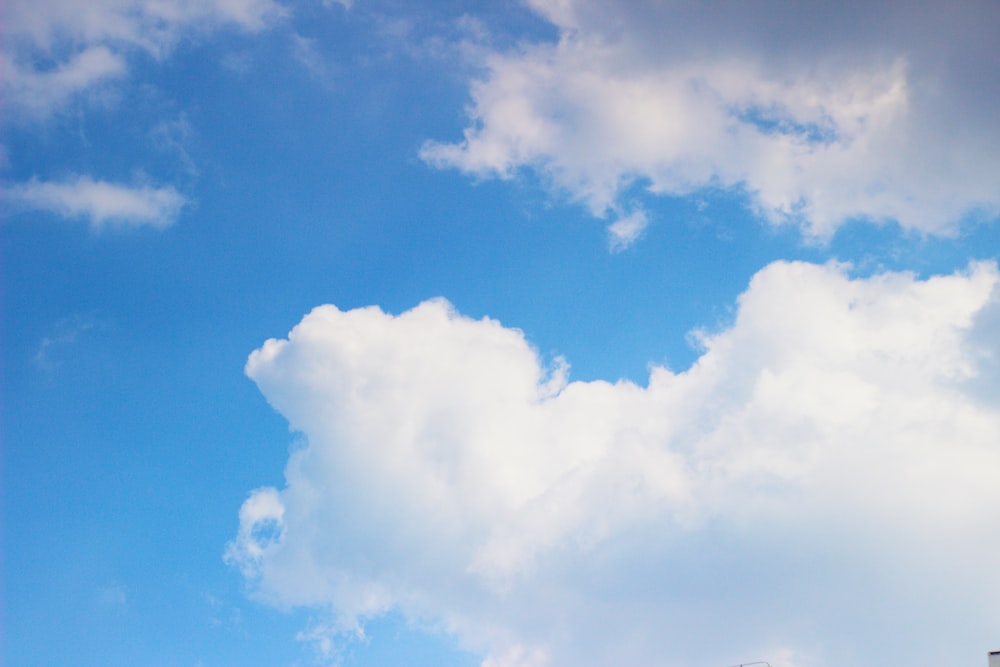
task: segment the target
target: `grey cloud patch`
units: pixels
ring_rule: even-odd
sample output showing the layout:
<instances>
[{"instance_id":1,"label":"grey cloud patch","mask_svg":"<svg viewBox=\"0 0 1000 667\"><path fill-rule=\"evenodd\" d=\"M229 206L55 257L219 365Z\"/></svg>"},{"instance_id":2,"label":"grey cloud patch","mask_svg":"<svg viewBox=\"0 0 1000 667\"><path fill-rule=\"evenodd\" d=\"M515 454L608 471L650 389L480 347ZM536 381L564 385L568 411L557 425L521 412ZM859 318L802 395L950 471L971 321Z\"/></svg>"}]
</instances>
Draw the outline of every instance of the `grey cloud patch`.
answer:
<instances>
[{"instance_id":1,"label":"grey cloud patch","mask_svg":"<svg viewBox=\"0 0 1000 667\"><path fill-rule=\"evenodd\" d=\"M537 43L487 56L484 77L471 82L470 122L459 142L428 141L421 153L428 163L481 175L511 176L521 167L536 170L557 190L586 205L599 217L615 209L631 184L647 182L649 194L683 195L719 185L745 190L760 213L771 221L799 223L808 235L824 240L847 220L896 221L905 228L936 234L951 234L965 216L1000 214L1000 159L990 147L1000 142L1000 128L994 119L1000 81L994 37L1000 30L1000 8L995 3L970 1L941 5L892 3L696 3L561 1L538 0L531 4L561 30L558 43Z\"/></svg>"}]
</instances>

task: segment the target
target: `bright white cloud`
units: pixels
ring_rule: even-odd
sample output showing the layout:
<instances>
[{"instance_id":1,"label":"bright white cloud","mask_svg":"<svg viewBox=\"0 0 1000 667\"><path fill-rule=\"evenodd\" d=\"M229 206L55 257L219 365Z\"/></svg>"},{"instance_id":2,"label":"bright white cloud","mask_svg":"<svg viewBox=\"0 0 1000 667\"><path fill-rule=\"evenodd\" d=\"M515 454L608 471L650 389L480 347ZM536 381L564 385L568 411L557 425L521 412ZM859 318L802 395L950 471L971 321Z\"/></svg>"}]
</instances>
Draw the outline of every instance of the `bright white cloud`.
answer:
<instances>
[{"instance_id":1,"label":"bright white cloud","mask_svg":"<svg viewBox=\"0 0 1000 667\"><path fill-rule=\"evenodd\" d=\"M129 53L138 49L162 59L183 37L229 26L252 32L262 30L285 14L286 10L274 0L159 0L155 2L140 0L12 0L6 6L5 27L6 42L3 57L5 101L14 111L32 118L44 118L61 107L74 96L126 74Z\"/></svg>"},{"instance_id":2,"label":"bright white cloud","mask_svg":"<svg viewBox=\"0 0 1000 667\"><path fill-rule=\"evenodd\" d=\"M534 0L531 4L560 30L559 42L529 44L513 52L493 53L484 60L486 74L471 85L470 125L459 143L428 142L421 151L425 161L481 175L511 176L524 167L537 171L552 187L585 204L597 215L618 214L622 193L636 182L655 194L684 195L706 187L744 188L754 205L772 221L799 221L809 235L825 238L847 219L897 220L903 227L931 233L949 233L967 213L995 215L1000 211L1000 159L991 147L1000 143L1000 128L995 119L1000 69L984 64L995 61L995 36L1000 30L1000 6L984 0L915 7L895 2L837 3L689 3L643 0L607 4L596 0Z\"/></svg>"},{"instance_id":3,"label":"bright white cloud","mask_svg":"<svg viewBox=\"0 0 1000 667\"><path fill-rule=\"evenodd\" d=\"M146 185L133 186L94 180L88 176L76 176L62 181L42 181L35 179L8 187L4 197L17 208L45 211L70 219L82 218L88 220L93 228L98 229L109 225L166 227L174 223L182 208L189 202L173 186L157 187Z\"/></svg>"},{"instance_id":4,"label":"bright white cloud","mask_svg":"<svg viewBox=\"0 0 1000 667\"><path fill-rule=\"evenodd\" d=\"M436 299L395 317L373 307L345 312L328 305L315 309L283 340L270 340L250 356L245 370L302 439L285 468L285 488L256 490L241 509L239 534L226 551L262 598L275 604L326 608L330 620L303 633L329 652L331 633L358 633L365 620L393 609L457 636L465 647L483 653L487 667L713 665L768 658L774 667L975 662L996 638L1000 507L1000 402L983 386L997 386L998 340L982 331L1000 316L1000 274L994 264L974 264L967 272L921 280L904 273L851 279L843 266L777 262L760 271L740 299L732 327L698 336L705 352L687 372L653 368L648 384L568 381L564 363L546 368L520 332L488 319L473 321Z\"/></svg>"}]
</instances>

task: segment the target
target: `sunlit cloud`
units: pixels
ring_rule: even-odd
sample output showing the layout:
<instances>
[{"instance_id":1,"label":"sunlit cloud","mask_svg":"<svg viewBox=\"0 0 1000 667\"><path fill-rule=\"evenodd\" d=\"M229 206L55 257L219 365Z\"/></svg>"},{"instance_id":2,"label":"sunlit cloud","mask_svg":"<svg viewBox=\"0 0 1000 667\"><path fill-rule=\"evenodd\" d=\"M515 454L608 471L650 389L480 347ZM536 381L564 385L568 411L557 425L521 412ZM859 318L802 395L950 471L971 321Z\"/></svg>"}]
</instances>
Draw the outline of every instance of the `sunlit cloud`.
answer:
<instances>
[{"instance_id":1,"label":"sunlit cloud","mask_svg":"<svg viewBox=\"0 0 1000 667\"><path fill-rule=\"evenodd\" d=\"M841 664L864 653L866 665L945 654L970 636L987 643L1000 620L995 603L1000 581L994 558L1000 539L989 527L1000 521L1000 404L975 389L977 382L995 382L997 342L980 334L1000 313L1000 274L993 263L974 264L965 272L922 279L900 272L852 279L847 266L777 262L760 271L740 298L731 327L694 334L704 351L692 367L680 373L654 366L647 384L570 381L564 362L544 363L521 332L489 319L466 319L440 299L395 316L373 307L343 312L330 305L315 309L283 340L269 340L248 358L247 373L302 439L287 463L284 488L255 490L240 511L240 530L226 557L242 570L257 597L277 605L327 609L328 620L302 632L325 653L363 631L364 622L392 611L453 635L489 667L731 664L749 656L768 656L775 667Z\"/></svg>"}]
</instances>

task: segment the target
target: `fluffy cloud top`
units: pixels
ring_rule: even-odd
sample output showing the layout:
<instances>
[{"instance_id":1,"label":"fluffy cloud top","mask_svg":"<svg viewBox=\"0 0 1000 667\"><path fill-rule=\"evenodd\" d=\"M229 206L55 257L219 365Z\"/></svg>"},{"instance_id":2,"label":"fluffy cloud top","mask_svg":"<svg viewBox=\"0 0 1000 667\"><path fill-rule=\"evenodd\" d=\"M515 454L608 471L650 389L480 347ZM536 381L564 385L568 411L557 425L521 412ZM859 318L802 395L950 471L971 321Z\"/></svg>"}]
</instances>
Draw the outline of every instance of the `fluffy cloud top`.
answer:
<instances>
[{"instance_id":1,"label":"fluffy cloud top","mask_svg":"<svg viewBox=\"0 0 1000 667\"><path fill-rule=\"evenodd\" d=\"M559 30L558 43L536 43L486 56L484 77L471 83L470 125L459 143L428 142L421 153L428 162L482 175L510 176L525 167L537 171L556 189L589 206L596 215L627 219L631 211L621 194L637 182L654 194L683 195L707 187L745 188L754 206L773 221L799 221L809 235L824 239L848 219L895 220L904 227L930 233L949 233L966 214L995 215L1000 211L1000 159L991 147L1000 143L1000 128L995 119L1000 79L994 36L1000 32L1000 6L988 0L911 4L895 2L709 3L645 0L609 3L592 0L533 0L530 4Z\"/></svg>"},{"instance_id":2,"label":"fluffy cloud top","mask_svg":"<svg viewBox=\"0 0 1000 667\"><path fill-rule=\"evenodd\" d=\"M262 598L275 604L326 608L329 620L302 633L329 649L331 633L359 631L366 620L396 608L415 622L452 633L490 667L637 665L722 665L767 658L773 666L974 663L996 638L1000 526L1000 407L995 396L1000 348L987 330L1000 316L1000 275L993 264L976 264L963 273L920 280L906 273L852 279L842 266L778 262L755 275L729 329L699 335L705 353L684 373L653 367L646 387L627 382L569 382L565 363L543 364L520 331L462 317L440 299L394 317L374 307L344 312L326 305L307 315L285 340L270 340L248 358L247 373L302 437L287 463L285 488L255 490L240 512L240 531L226 552Z\"/></svg>"},{"instance_id":3,"label":"fluffy cloud top","mask_svg":"<svg viewBox=\"0 0 1000 667\"><path fill-rule=\"evenodd\" d=\"M83 218L88 220L93 228L100 228L112 224L127 226L151 226L161 228L173 224L183 207L189 202L174 187L131 186L95 180L87 176L77 176L60 182L33 180L7 188L5 197L16 206L21 208L46 211L67 218Z\"/></svg>"}]
</instances>

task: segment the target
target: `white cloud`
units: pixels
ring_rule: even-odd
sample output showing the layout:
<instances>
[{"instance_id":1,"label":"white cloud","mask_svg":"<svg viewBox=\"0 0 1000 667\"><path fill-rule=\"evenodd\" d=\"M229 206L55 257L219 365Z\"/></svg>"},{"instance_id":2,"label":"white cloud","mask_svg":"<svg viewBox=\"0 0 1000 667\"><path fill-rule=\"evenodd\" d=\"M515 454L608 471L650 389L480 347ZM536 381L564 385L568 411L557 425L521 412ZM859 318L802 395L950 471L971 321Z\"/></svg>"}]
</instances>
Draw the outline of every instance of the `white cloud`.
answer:
<instances>
[{"instance_id":1,"label":"white cloud","mask_svg":"<svg viewBox=\"0 0 1000 667\"><path fill-rule=\"evenodd\" d=\"M269 340L247 360L247 374L304 439L287 462L285 488L256 490L241 510L239 535L228 547L227 560L240 566L260 597L276 605L327 608L330 620L302 634L329 653L331 637L361 632L365 620L393 610L454 635L489 666L718 665L768 658L774 667L955 663L979 659L998 628L1000 487L1000 407L995 393L977 391L978 383L996 384L998 341L981 333L1000 313L1000 274L994 264L974 264L967 272L921 280L905 273L851 279L843 266L777 262L760 271L742 296L731 328L698 335L705 352L687 372L653 368L646 388L629 382L568 382L564 365L547 370L521 333L493 321L464 319L439 299L394 317L374 307L344 312L328 305L315 309L283 340Z\"/></svg>"},{"instance_id":2,"label":"white cloud","mask_svg":"<svg viewBox=\"0 0 1000 667\"><path fill-rule=\"evenodd\" d=\"M137 49L162 59L186 36L231 26L249 32L260 31L285 15L286 10L274 0L161 0L154 2L139 0L12 0L6 7L5 24L4 75L5 101L17 114L43 119L66 104L72 97L127 74L127 59Z\"/></svg>"},{"instance_id":3,"label":"white cloud","mask_svg":"<svg viewBox=\"0 0 1000 667\"><path fill-rule=\"evenodd\" d=\"M182 208L189 203L173 186L157 187L146 185L133 186L94 180L88 176L75 176L62 181L40 181L34 178L26 183L16 184L7 188L5 198L18 208L45 211L70 219L84 218L88 220L93 228L99 229L109 225L166 227L174 223Z\"/></svg>"},{"instance_id":4,"label":"white cloud","mask_svg":"<svg viewBox=\"0 0 1000 667\"><path fill-rule=\"evenodd\" d=\"M798 3L793 11L783 3L688 3L641 0L611 4L588 0L535 0L531 4L560 30L559 42L528 44L515 51L493 53L485 59L485 75L471 84L470 125L459 143L427 142L421 156L433 165L506 178L525 168L537 171L555 188L602 216L618 209L623 191L636 182L655 194L683 195L708 187L743 188L761 213L775 221L799 221L808 234L824 239L847 219L897 220L903 227L930 233L950 233L962 216L977 212L995 216L1000 210L1000 159L990 147L1000 142L1000 126L994 121L1000 70L983 64L993 61L1000 16L997 3L975 0L917 8L894 2Z\"/></svg>"}]
</instances>

